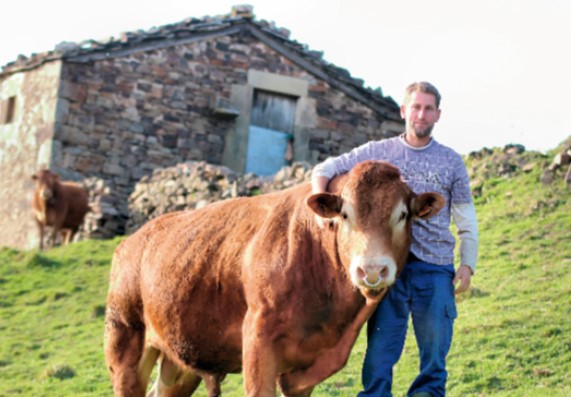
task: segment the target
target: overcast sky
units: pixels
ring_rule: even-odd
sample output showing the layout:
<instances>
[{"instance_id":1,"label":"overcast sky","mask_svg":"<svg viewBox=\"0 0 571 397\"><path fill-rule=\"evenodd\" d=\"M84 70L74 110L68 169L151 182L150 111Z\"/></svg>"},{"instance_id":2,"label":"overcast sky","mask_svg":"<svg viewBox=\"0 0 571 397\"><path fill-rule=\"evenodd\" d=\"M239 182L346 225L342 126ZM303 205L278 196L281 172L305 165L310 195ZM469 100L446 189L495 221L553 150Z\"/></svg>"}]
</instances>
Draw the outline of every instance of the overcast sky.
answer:
<instances>
[{"instance_id":1,"label":"overcast sky","mask_svg":"<svg viewBox=\"0 0 571 397\"><path fill-rule=\"evenodd\" d=\"M270 21L291 31L291 38L307 45L309 49L323 52L325 60L348 70L352 76L364 80L366 86L382 88L384 94L400 103L403 89L412 81L425 80L437 85L443 97L441 118L434 131L436 139L464 154L485 147L502 146L509 143L522 143L527 149L545 151L555 147L571 134L571 127L567 119L571 114L571 0L402 0L287 0L252 0L244 2L223 0L163 0L159 1L103 0L88 2L64 0L24 0L4 3L0 17L0 66L15 60L19 54L28 55L53 49L59 42L116 37L121 33L178 22L188 17L227 14L235 4L252 4L257 19Z\"/></svg>"}]
</instances>

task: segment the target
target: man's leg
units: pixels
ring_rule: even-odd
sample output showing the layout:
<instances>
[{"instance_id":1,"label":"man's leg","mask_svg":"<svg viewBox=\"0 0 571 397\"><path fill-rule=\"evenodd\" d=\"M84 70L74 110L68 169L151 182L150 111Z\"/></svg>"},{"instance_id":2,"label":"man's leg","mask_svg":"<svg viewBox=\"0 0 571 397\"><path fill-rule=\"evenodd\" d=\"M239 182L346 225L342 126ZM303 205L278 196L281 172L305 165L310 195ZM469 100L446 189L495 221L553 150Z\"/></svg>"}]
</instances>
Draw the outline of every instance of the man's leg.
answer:
<instances>
[{"instance_id":1,"label":"man's leg","mask_svg":"<svg viewBox=\"0 0 571 397\"><path fill-rule=\"evenodd\" d=\"M388 397L392 396L391 392L393 367L401 356L406 336L409 311L409 305L406 299L405 277L406 270L390 290L368 322L367 327L367 349L362 371L362 379L364 390L357 395L360 397Z\"/></svg>"},{"instance_id":2,"label":"man's leg","mask_svg":"<svg viewBox=\"0 0 571 397\"><path fill-rule=\"evenodd\" d=\"M412 295L411 310L414 329L420 355L420 373L411 386L408 395L413 395L420 392L428 392L434 397L445 397L445 387L447 378L446 363L446 358L451 345L454 319L456 318L456 308L452 281L454 276L454 265L441 266L424 263L417 263L412 270Z\"/></svg>"}]
</instances>

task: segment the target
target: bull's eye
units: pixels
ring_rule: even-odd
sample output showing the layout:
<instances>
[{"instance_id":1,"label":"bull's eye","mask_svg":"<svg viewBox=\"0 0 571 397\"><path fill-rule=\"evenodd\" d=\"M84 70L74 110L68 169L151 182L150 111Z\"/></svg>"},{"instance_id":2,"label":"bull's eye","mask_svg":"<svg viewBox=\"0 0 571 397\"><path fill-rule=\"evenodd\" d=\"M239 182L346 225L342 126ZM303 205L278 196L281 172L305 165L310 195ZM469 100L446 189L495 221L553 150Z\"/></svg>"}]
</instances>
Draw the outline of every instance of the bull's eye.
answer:
<instances>
[{"instance_id":1,"label":"bull's eye","mask_svg":"<svg viewBox=\"0 0 571 397\"><path fill-rule=\"evenodd\" d=\"M399 222L401 222L405 220L407 216L407 215L406 211L402 211L399 218Z\"/></svg>"},{"instance_id":2,"label":"bull's eye","mask_svg":"<svg viewBox=\"0 0 571 397\"><path fill-rule=\"evenodd\" d=\"M341 215L342 219L346 220L348 217L347 213L345 212L341 212Z\"/></svg>"}]
</instances>

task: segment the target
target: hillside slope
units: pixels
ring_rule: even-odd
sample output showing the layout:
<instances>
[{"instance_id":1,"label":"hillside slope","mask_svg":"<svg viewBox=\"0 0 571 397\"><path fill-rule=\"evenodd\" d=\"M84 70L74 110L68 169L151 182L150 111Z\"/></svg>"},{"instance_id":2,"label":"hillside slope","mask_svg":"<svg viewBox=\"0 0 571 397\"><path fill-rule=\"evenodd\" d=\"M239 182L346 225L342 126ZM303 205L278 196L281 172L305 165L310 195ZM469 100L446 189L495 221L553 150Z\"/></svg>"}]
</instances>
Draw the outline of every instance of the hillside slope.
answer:
<instances>
[{"instance_id":1,"label":"hillside slope","mask_svg":"<svg viewBox=\"0 0 571 397\"><path fill-rule=\"evenodd\" d=\"M571 396L571 224L571 192L560 178L547 187L540 183L541 175L549 160L540 154L526 153L507 159L500 150L467 159L474 184L481 239L480 259L472 290L458 299L459 314L454 342L449 358L449 396ZM87 241L41 253L0 249L0 396L106 396L112 394L102 352L103 316L110 257L120 239L105 241ZM314 396L354 396L360 388L360 369L366 342L363 334L356 345L346 368L316 389ZM411 336L407 342L403 356L395 371L395 396L403 396L416 373L415 343ZM226 396L241 396L241 377L234 374L222 384ZM536 165L525 172L516 167L502 177L498 172L501 161ZM202 388L197 395L206 396Z\"/></svg>"}]
</instances>

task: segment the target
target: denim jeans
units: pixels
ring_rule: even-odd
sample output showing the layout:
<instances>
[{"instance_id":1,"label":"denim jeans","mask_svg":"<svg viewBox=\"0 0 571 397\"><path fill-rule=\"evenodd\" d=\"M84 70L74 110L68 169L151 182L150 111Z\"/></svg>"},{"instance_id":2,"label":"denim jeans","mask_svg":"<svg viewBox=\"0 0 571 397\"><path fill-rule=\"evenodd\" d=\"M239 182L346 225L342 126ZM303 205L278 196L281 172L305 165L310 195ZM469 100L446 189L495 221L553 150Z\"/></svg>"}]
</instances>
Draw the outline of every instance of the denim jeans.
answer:
<instances>
[{"instance_id":1,"label":"denim jeans","mask_svg":"<svg viewBox=\"0 0 571 397\"><path fill-rule=\"evenodd\" d=\"M428 392L435 397L445 397L445 387L447 376L445 365L452 338L454 320L457 315L452 281L455 273L453 265L436 265L424 262L415 258L407 264L396 282L370 319L367 326L368 344L362 371L362 379L364 390L357 396L391 397L393 367L398 361L401 355L406 337L409 313L412 317L412 322L420 356L420 372L408 390L407 396L420 392Z\"/></svg>"}]
</instances>

